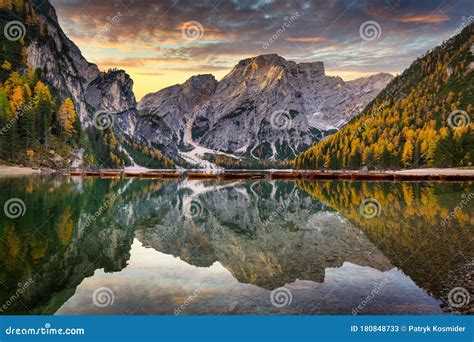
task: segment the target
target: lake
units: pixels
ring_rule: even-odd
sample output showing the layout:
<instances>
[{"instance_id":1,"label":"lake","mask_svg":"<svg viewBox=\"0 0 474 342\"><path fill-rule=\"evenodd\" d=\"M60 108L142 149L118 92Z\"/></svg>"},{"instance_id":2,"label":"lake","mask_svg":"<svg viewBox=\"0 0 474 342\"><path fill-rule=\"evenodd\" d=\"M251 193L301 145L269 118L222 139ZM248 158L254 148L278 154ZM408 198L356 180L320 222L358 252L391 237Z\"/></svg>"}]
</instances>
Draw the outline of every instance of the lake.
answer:
<instances>
[{"instance_id":1,"label":"lake","mask_svg":"<svg viewBox=\"0 0 474 342\"><path fill-rule=\"evenodd\" d=\"M208 181L77 178L62 176L31 176L18 178L0 179L0 262L0 314L77 315L413 315L472 314L474 309L469 292L473 294L474 258L474 183L422 183L321 181Z\"/></svg>"}]
</instances>

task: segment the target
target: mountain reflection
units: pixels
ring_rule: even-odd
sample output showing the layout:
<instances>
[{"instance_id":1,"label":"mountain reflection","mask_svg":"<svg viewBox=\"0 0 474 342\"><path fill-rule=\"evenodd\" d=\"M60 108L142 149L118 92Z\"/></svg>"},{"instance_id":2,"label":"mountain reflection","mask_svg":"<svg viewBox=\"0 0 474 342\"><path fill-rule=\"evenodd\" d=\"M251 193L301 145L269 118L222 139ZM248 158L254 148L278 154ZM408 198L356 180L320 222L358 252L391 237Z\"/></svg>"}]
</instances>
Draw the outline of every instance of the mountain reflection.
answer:
<instances>
[{"instance_id":1,"label":"mountain reflection","mask_svg":"<svg viewBox=\"0 0 474 342\"><path fill-rule=\"evenodd\" d=\"M175 266L188 269L189 274L206 269L220 269L225 280L216 280L208 303L195 312L216 314L229 312L227 303L221 311L217 293L226 294L224 283L233 288L235 297L243 290L242 284L252 285L252 293L266 292L283 286L317 288L331 298L331 287L323 290L322 286L337 269L350 278L337 280L339 288L354 291L351 287L366 276L364 285L369 292L375 277L383 276L399 280L406 276L433 297L433 303L424 297L419 301L442 307L446 312L447 294L455 286L470 287L474 253L471 239L474 225L471 201L442 227L441 222L461 201L461 195L473 192L473 184L369 183L327 182L306 183L257 181L239 182L221 182L83 179L56 177L31 177L0 181L0 199L2 204L12 197L23 199L27 209L24 216L17 219L0 218L0 303L6 303L22 284L32 281L19 300L12 301L3 314L31 313L38 314L69 313L67 304L90 300L90 296L80 297L82 287L114 271L118 284L128 282L120 278L133 270L133 252L142 253L139 245L156 251L159 258L176 257L184 263ZM197 281L191 277L162 275L160 279L141 272L142 282L135 287L156 285L169 292L171 297L159 297L170 304L168 310L160 310L159 314L172 314L179 290L175 283L179 280L185 289ZM338 310L309 308L312 298L302 302L295 299L295 310L286 313L294 314L350 312L349 301L358 304L354 293L345 303L339 302ZM379 217L367 218L360 214L359 206L366 198L377 199L381 208ZM247 313L271 313L275 310L264 303L253 303L261 309L250 308L252 300L247 298ZM124 294L121 286L122 297L127 296L127 308L135 306L144 300L137 292ZM384 298L394 301L398 295L388 290ZM132 312L124 308L110 313L125 314ZM457 311L465 313L473 307L465 307ZM172 284L163 288L165 279ZM410 284L412 293L417 286Z\"/></svg>"}]
</instances>

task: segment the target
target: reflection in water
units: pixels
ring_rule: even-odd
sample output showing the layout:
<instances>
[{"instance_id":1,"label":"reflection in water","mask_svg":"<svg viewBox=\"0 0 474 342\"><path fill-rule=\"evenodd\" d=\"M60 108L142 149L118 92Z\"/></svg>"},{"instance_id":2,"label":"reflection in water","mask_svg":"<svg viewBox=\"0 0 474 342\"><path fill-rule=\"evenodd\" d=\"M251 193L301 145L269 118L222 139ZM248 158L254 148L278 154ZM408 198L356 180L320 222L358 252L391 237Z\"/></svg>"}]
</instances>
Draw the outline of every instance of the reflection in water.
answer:
<instances>
[{"instance_id":1,"label":"reflection in water","mask_svg":"<svg viewBox=\"0 0 474 342\"><path fill-rule=\"evenodd\" d=\"M9 303L0 313L7 314L258 314L351 314L358 305L364 304L359 314L437 314L455 312L472 313L472 303L456 309L447 305L449 291L458 285L472 291L473 256L472 235L474 229L473 200L455 211L463 196L474 192L473 184L458 184L314 182L224 182L78 179L59 177L30 177L0 181L0 205L13 197L23 199L27 209L23 217L14 220L0 215L0 303ZM271 291L284 285L290 291L292 299L290 304L280 308L271 304ZM361 216L358 206L368 197L380 202L381 215L371 218ZM93 294L101 287L109 289L114 296L112 305L94 305ZM442 219L455 210L454 218L441 225ZM23 292L16 298L20 284Z\"/></svg>"}]
</instances>

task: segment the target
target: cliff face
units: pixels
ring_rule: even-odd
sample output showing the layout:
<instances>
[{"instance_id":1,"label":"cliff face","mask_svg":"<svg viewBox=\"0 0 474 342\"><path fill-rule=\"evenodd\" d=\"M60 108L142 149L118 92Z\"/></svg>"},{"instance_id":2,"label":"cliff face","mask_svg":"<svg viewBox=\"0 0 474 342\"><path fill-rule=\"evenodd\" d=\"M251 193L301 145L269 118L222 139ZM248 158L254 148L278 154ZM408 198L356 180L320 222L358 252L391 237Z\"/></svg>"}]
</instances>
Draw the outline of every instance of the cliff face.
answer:
<instances>
[{"instance_id":1,"label":"cliff face","mask_svg":"<svg viewBox=\"0 0 474 342\"><path fill-rule=\"evenodd\" d=\"M148 115L161 118L179 142L189 146L198 145L211 150L263 160L283 160L291 158L321 138L325 132L337 128L349 120L371 101L393 76L386 74L381 74L345 83L341 78L326 76L323 62L305 63L296 63L285 59L275 54L270 54L242 60L220 82L216 82L212 76L204 75L193 77L184 84L171 87L145 97L139 104L139 109ZM192 131L192 137L186 138L186 130Z\"/></svg>"},{"instance_id":2,"label":"cliff face","mask_svg":"<svg viewBox=\"0 0 474 342\"><path fill-rule=\"evenodd\" d=\"M78 47L65 35L60 26L54 8L46 2L41 7L42 10L37 13L38 20L46 27L46 38L42 39L35 37L28 46L28 64L34 68L42 69L45 73L46 80L53 86L60 91L63 96L70 96L76 105L76 110L83 124L90 121L90 117L84 101L84 94L88 84L99 76L99 70L96 65L88 62L82 55Z\"/></svg>"},{"instance_id":3,"label":"cliff face","mask_svg":"<svg viewBox=\"0 0 474 342\"><path fill-rule=\"evenodd\" d=\"M100 72L96 65L88 62L82 55L79 49L64 33L59 24L54 7L47 2L43 2L37 5L37 15L39 26L45 28L45 33L36 35L30 35L30 40L27 47L27 64L35 69L41 69L46 82L59 91L62 97L71 97L74 103L83 128L93 129L94 114L99 111L103 111L112 116L117 123L113 128L117 135L133 138L138 119L137 105L133 90L133 81L123 70Z\"/></svg>"},{"instance_id":4,"label":"cliff face","mask_svg":"<svg viewBox=\"0 0 474 342\"><path fill-rule=\"evenodd\" d=\"M142 116L149 118L152 120L158 118L170 129L173 139L177 145L183 144L185 139L185 133L187 124L193 112L200 109L201 106L205 106L207 102L215 91L217 83L213 75L198 75L192 77L183 84L173 86L166 88L159 92L146 95L140 102L138 106Z\"/></svg>"}]
</instances>

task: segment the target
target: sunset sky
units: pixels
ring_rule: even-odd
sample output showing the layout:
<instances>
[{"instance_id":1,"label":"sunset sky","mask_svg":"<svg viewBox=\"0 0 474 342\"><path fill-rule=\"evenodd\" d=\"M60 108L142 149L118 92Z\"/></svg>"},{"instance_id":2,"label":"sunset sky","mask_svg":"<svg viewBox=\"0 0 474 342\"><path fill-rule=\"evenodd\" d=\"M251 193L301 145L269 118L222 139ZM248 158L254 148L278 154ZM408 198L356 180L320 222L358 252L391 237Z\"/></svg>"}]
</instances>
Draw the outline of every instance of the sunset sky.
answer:
<instances>
[{"instance_id":1,"label":"sunset sky","mask_svg":"<svg viewBox=\"0 0 474 342\"><path fill-rule=\"evenodd\" d=\"M359 0L333 1L295 0L291 1L189 0L52 0L62 26L66 33L80 48L86 58L104 70L115 67L126 70L135 82L134 89L137 99L168 86L183 82L194 74L213 73L219 80L241 59L267 53L277 53L284 57L298 62L311 61L323 61L328 75L338 75L347 80L380 72L400 73L416 58L443 41L467 24L470 15L474 15L474 4L473 0L457 1L432 0L428 1L403 1L395 0L365 1ZM363 39L360 32L361 25L369 21L373 22L368 27ZM370 29L375 28L375 36L370 36Z\"/></svg>"}]
</instances>

